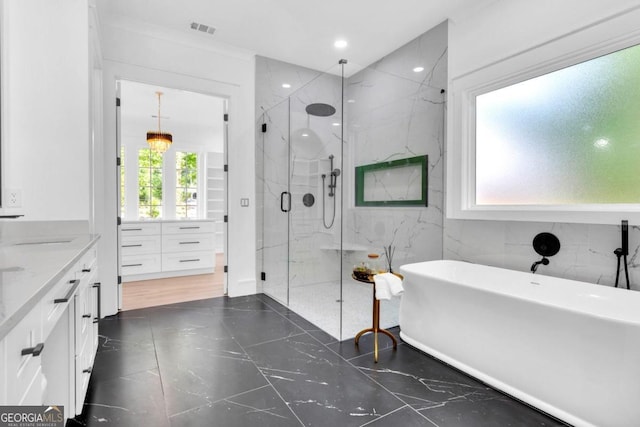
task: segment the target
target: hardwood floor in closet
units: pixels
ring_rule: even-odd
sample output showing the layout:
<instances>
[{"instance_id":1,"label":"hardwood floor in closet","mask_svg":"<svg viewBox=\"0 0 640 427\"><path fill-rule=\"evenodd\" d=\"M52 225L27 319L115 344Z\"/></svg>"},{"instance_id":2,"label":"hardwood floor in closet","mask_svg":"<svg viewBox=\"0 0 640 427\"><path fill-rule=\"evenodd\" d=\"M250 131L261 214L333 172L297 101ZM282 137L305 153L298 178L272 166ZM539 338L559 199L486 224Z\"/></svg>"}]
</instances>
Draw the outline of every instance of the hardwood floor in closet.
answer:
<instances>
[{"instance_id":1,"label":"hardwood floor in closet","mask_svg":"<svg viewBox=\"0 0 640 427\"><path fill-rule=\"evenodd\" d=\"M123 311L169 304L219 297L224 295L224 256L220 252L216 257L215 273L211 274L184 276L169 278L127 282L123 283L123 307Z\"/></svg>"}]
</instances>

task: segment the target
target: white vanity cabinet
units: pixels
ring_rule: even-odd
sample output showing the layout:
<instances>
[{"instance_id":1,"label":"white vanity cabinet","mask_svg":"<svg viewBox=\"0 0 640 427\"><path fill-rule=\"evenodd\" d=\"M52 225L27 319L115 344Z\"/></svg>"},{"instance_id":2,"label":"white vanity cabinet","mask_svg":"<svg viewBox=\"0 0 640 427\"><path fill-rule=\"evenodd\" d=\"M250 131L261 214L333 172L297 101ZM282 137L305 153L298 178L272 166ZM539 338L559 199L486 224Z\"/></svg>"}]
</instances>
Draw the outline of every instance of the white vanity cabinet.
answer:
<instances>
[{"instance_id":1,"label":"white vanity cabinet","mask_svg":"<svg viewBox=\"0 0 640 427\"><path fill-rule=\"evenodd\" d=\"M33 286L33 293L24 297L24 305L14 310L5 324L0 324L4 333L0 337L0 405L64 405L65 417L69 418L81 413L97 346L97 324L99 317L99 292L96 238L92 238L83 248L67 250L68 258L60 257L61 264L50 262L53 257L42 250L43 267L35 259L32 266L24 268L24 284L15 283L26 288L28 284ZM37 284L33 277L53 278L49 282ZM15 259L38 256L26 252Z\"/></svg>"},{"instance_id":2,"label":"white vanity cabinet","mask_svg":"<svg viewBox=\"0 0 640 427\"><path fill-rule=\"evenodd\" d=\"M139 280L186 275L210 273L214 272L215 266L215 223L211 220L190 221L126 222L122 224L121 234L122 274L125 280Z\"/></svg>"}]
</instances>

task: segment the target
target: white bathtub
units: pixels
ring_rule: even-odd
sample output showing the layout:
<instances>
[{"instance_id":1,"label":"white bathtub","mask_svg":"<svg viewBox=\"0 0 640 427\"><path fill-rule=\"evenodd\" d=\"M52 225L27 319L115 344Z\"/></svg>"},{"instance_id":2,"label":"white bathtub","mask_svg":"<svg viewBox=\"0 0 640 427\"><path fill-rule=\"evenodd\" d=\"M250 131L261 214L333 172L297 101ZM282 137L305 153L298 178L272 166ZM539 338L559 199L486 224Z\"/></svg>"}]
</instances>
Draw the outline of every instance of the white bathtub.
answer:
<instances>
[{"instance_id":1,"label":"white bathtub","mask_svg":"<svg viewBox=\"0 0 640 427\"><path fill-rule=\"evenodd\" d=\"M431 261L401 266L405 289L400 308L400 335L409 344L468 373L486 383L575 426L620 427L640 426L640 292L630 291L580 282L456 261Z\"/></svg>"}]
</instances>

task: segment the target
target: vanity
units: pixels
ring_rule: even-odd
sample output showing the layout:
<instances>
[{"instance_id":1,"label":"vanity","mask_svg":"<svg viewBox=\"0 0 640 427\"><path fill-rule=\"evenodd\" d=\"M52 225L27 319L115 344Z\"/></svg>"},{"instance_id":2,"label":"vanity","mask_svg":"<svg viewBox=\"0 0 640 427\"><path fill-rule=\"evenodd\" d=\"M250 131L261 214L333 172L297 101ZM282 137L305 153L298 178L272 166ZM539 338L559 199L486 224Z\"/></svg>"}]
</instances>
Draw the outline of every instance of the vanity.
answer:
<instances>
[{"instance_id":1,"label":"vanity","mask_svg":"<svg viewBox=\"0 0 640 427\"><path fill-rule=\"evenodd\" d=\"M64 406L64 417L69 418L81 413L98 344L98 333L100 286L97 265L97 235L84 234L66 237L36 236L0 240L0 405L53 405Z\"/></svg>"}]
</instances>

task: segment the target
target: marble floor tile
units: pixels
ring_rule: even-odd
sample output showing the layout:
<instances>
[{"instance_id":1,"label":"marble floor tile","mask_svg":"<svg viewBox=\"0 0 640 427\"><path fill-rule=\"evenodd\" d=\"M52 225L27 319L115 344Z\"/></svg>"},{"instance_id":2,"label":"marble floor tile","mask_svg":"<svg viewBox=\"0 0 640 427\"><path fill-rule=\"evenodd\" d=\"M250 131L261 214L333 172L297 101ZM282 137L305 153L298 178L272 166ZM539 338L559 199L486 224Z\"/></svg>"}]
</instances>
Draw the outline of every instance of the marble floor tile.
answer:
<instances>
[{"instance_id":1,"label":"marble floor tile","mask_svg":"<svg viewBox=\"0 0 640 427\"><path fill-rule=\"evenodd\" d=\"M341 342L286 307L263 295L233 298L218 298L129 311L101 320L99 348L82 415L68 422L68 426L243 426L437 426L441 427L478 426L559 426L563 424L400 342L397 350L391 350L391 340L381 335L379 363L373 363L373 341L371 333L363 336L357 349L353 340ZM398 337L398 327L390 331Z\"/></svg>"},{"instance_id":2,"label":"marble floor tile","mask_svg":"<svg viewBox=\"0 0 640 427\"><path fill-rule=\"evenodd\" d=\"M305 334L246 348L249 355L285 401L306 425L313 425L314 420L324 420L325 425L358 426L399 408L403 403L356 369L350 364L310 336Z\"/></svg>"},{"instance_id":3,"label":"marble floor tile","mask_svg":"<svg viewBox=\"0 0 640 427\"><path fill-rule=\"evenodd\" d=\"M260 426L265 427L298 427L303 425L302 423L271 386L267 385L263 387L221 400L211 404L180 413L170 417L171 425L175 427L194 426L208 427L218 425L228 427Z\"/></svg>"},{"instance_id":4,"label":"marble floor tile","mask_svg":"<svg viewBox=\"0 0 640 427\"><path fill-rule=\"evenodd\" d=\"M92 426L97 425L128 426L170 426L166 413L160 375L156 369L135 374L103 381L91 381L83 412L76 420L78 425Z\"/></svg>"}]
</instances>

